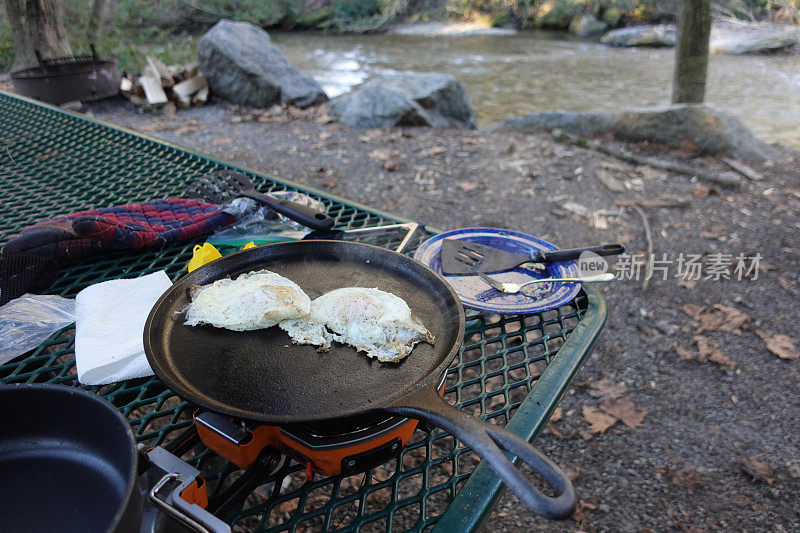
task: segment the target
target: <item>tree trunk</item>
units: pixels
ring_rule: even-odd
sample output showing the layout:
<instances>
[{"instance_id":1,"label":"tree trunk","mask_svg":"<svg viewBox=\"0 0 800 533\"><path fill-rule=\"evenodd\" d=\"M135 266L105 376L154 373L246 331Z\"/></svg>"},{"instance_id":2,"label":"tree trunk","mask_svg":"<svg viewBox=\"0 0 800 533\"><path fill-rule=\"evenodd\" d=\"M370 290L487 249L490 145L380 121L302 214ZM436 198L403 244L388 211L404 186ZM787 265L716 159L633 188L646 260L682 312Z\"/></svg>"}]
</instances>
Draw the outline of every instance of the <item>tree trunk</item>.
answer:
<instances>
[{"instance_id":1,"label":"tree trunk","mask_svg":"<svg viewBox=\"0 0 800 533\"><path fill-rule=\"evenodd\" d=\"M702 103L704 99L707 73L709 42L711 26L711 0L680 0L678 11L678 33L677 37L672 98L672 103Z\"/></svg>"},{"instance_id":2,"label":"tree trunk","mask_svg":"<svg viewBox=\"0 0 800 533\"><path fill-rule=\"evenodd\" d=\"M92 7L92 11L89 19L86 37L88 44L96 44L100 31L104 22L104 19L108 3L108 0L93 0Z\"/></svg>"},{"instance_id":3,"label":"tree trunk","mask_svg":"<svg viewBox=\"0 0 800 533\"><path fill-rule=\"evenodd\" d=\"M39 65L34 51L38 50L44 58L58 57L71 55L71 50L64 26L57 0L3 0L9 23L11 27L15 58L12 66L12 70L31 67Z\"/></svg>"}]
</instances>

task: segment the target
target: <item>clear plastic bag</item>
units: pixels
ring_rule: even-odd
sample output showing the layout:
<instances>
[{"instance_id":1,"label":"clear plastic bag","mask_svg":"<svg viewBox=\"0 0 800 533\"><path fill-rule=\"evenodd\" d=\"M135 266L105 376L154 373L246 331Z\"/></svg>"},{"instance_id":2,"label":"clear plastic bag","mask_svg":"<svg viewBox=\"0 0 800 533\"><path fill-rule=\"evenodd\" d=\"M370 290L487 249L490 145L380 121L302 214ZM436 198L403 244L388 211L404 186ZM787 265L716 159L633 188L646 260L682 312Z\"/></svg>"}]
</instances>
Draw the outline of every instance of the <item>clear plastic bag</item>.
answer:
<instances>
[{"instance_id":1,"label":"clear plastic bag","mask_svg":"<svg viewBox=\"0 0 800 533\"><path fill-rule=\"evenodd\" d=\"M207 238L207 242L217 245L233 245L240 246L250 241L255 241L257 245L288 240L298 240L310 232L308 228L277 213L268 207L248 198L239 198L224 207L223 211L232 213L239 219L236 224L219 230ZM320 210L324 210L324 204L302 193L291 191L270 192L271 196L282 198Z\"/></svg>"},{"instance_id":2,"label":"clear plastic bag","mask_svg":"<svg viewBox=\"0 0 800 533\"><path fill-rule=\"evenodd\" d=\"M0 365L35 348L56 331L74 322L76 317L75 300L53 295L45 295L25 294L0 307Z\"/></svg>"}]
</instances>

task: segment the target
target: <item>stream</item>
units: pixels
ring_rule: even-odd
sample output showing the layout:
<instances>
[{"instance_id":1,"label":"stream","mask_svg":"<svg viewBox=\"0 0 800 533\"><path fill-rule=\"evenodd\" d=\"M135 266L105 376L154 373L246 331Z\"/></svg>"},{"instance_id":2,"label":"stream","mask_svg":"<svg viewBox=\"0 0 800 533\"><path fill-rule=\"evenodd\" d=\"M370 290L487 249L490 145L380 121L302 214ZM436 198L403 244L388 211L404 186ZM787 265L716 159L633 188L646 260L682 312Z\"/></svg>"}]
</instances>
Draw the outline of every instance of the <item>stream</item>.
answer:
<instances>
[{"instance_id":1,"label":"stream","mask_svg":"<svg viewBox=\"0 0 800 533\"><path fill-rule=\"evenodd\" d=\"M537 31L507 35L421 36L385 34L355 35L328 35L312 33L270 33L273 40L293 64L311 74L333 98L373 75L402 70L439 71L451 74L464 84L476 110L479 128L506 118L538 111L558 110L608 112L669 104L674 52L672 48L613 48L558 32ZM740 119L760 138L800 148L800 54L742 55L719 55L710 55L706 101Z\"/></svg>"}]
</instances>

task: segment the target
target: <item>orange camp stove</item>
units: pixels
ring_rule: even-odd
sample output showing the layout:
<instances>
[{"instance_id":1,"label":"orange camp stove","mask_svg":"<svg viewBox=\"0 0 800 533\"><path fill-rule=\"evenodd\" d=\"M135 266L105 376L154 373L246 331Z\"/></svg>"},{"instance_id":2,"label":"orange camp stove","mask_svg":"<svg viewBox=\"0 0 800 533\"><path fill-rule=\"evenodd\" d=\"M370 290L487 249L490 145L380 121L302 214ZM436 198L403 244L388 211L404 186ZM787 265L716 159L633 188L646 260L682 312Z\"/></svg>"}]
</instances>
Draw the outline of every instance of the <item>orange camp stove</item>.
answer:
<instances>
[{"instance_id":1,"label":"orange camp stove","mask_svg":"<svg viewBox=\"0 0 800 533\"><path fill-rule=\"evenodd\" d=\"M396 455L399 450L410 438L418 424L418 420L388 415L363 416L356 420L299 425L283 427L253 424L235 420L220 414L208 411L199 411L194 414L198 434L205 445L243 470L247 470L259 457L266 448L271 447L306 466L308 477L312 477L314 472L327 476L352 474L362 472L385 462Z\"/></svg>"}]
</instances>

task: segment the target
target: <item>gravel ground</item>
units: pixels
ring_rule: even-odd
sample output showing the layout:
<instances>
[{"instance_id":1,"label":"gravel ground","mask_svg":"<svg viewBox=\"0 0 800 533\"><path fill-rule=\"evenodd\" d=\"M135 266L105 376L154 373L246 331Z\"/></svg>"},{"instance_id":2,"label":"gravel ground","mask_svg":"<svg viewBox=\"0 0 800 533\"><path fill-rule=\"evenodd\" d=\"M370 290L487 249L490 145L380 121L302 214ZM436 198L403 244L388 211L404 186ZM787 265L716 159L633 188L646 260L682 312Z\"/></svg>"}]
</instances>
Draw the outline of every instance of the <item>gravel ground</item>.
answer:
<instances>
[{"instance_id":1,"label":"gravel ground","mask_svg":"<svg viewBox=\"0 0 800 533\"><path fill-rule=\"evenodd\" d=\"M800 530L800 360L780 359L765 343L800 338L796 311L800 298L800 154L782 149L780 159L752 166L766 179L745 182L739 191L708 188L684 176L631 165L587 149L560 143L550 135L485 134L480 131L411 129L393 130L353 130L338 124L324 124L319 115L292 111L259 114L219 105L179 112L176 117L153 117L118 101L90 108L95 116L213 155L408 217L445 230L475 225L508 228L536 235L562 246L621 241L632 254L648 250L641 215L633 208L614 205L620 199L650 200L666 196L687 200L686 207L643 208L651 229L654 251L676 262L679 254L700 254L713 265L715 254L761 254L757 279L682 281L673 262L667 279L654 278L644 293L641 281L620 280L604 288L610 317L597 345L561 404L560 416L537 441L537 446L570 471L582 504L571 521L549 522L524 511L515 496L506 493L486 523L485 531L529 531ZM606 389L616 383L617 395L634 402L619 418L646 413L640 425L619 422L593 434L586 419L604 422L596 408L616 395ZM627 145L628 149L717 171L730 170L717 158L695 157L691 150L668 150L659 146ZM610 173L622 182L625 191L613 193L596 178Z\"/></svg>"}]
</instances>

